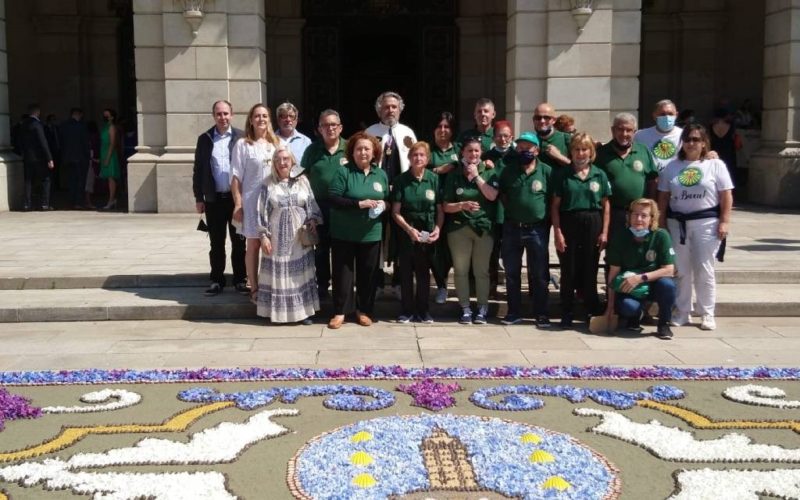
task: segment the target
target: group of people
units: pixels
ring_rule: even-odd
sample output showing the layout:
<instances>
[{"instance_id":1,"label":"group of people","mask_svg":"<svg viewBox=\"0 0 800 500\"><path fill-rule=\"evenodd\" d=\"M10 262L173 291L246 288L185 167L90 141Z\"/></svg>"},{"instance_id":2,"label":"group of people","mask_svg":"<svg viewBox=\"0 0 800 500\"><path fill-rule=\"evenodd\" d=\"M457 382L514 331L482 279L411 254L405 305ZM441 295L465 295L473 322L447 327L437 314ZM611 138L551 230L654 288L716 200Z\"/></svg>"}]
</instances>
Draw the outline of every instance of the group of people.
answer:
<instances>
[{"instance_id":1,"label":"group of people","mask_svg":"<svg viewBox=\"0 0 800 500\"><path fill-rule=\"evenodd\" d=\"M348 318L365 327L372 324L376 291L385 285L384 263L391 264L401 299L400 323L434 321L429 312L431 275L436 285L435 301L443 303L447 297L447 281L451 266L460 310L459 323L487 323L490 298L500 258L505 269L508 311L502 322L509 325L522 322L522 259L525 254L535 323L541 328L549 328L550 232L553 236L560 266L561 327L570 328L575 320L600 316L624 318L626 328L639 329L652 303L658 306L656 335L665 339L672 338L671 326L689 324L692 311L702 316L701 329L714 329L714 259L722 254L730 223L733 184L726 165L711 148L708 131L702 125L676 126L677 106L667 99L657 103L652 114L657 125L639 131L636 118L627 112L616 115L611 126L612 141L600 146L588 133L557 130L555 109L548 102L536 106L531 130L515 134L511 122L498 120L492 100L480 98L474 108L474 128L458 133L452 112L440 112L431 123L431 142L419 141L413 130L399 121L405 104L396 92L383 92L374 103L379 122L344 140L339 112L328 108L318 116L318 138L313 141L296 130L298 109L289 102L276 108L277 130L272 127L269 107L256 103L248 113L244 132L230 126L234 108L224 99L213 104L214 126L198 138L193 186L198 212L206 214L211 244L211 285L205 294L216 295L225 287L225 233L231 234L234 287L257 303L258 314L277 322L311 322L331 283L334 314L327 326L337 330ZM600 256L605 249L607 304L603 309L597 293ZM582 318L575 315L576 294L583 302Z\"/></svg>"},{"instance_id":2,"label":"group of people","mask_svg":"<svg viewBox=\"0 0 800 500\"><path fill-rule=\"evenodd\" d=\"M116 123L118 113L109 108L103 110L103 126L93 134L90 126L83 121L83 109L75 107L70 110L70 118L57 126L51 114L46 124L41 121L41 107L37 104L31 104L19 123L12 129L12 141L15 152L23 158L24 188L23 210L52 210L51 195L54 174L57 166L64 169L69 188L69 204L74 209L95 208L91 199L96 176L108 183L108 201L102 208L108 210L116 207L118 187L121 177L119 152L120 136Z\"/></svg>"}]
</instances>

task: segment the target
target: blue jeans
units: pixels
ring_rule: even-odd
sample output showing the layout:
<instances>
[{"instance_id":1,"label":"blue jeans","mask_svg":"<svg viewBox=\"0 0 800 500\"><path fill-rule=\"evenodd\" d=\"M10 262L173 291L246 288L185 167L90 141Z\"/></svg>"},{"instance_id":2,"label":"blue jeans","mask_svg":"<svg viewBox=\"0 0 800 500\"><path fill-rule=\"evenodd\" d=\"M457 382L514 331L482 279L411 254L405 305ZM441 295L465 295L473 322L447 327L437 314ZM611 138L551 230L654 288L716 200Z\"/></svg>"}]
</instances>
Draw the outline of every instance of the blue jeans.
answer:
<instances>
[{"instance_id":1,"label":"blue jeans","mask_svg":"<svg viewBox=\"0 0 800 500\"><path fill-rule=\"evenodd\" d=\"M521 307L521 269L523 250L527 254L527 267L533 289L533 307L535 316L546 315L548 308L548 293L547 289L549 281L548 251L549 235L549 225L545 222L523 225L507 221L503 226L502 249L502 257L505 270L508 307L508 315L520 316Z\"/></svg>"},{"instance_id":2,"label":"blue jeans","mask_svg":"<svg viewBox=\"0 0 800 500\"><path fill-rule=\"evenodd\" d=\"M677 290L676 285L673 279L669 277L663 277L650 283L650 291L646 300L654 301L659 305L658 324L661 325L668 324L671 320L672 309L675 303L677 295ZM618 292L615 299L615 311L620 317L629 318L640 318L643 306L643 300L637 299L627 294L623 294Z\"/></svg>"}]
</instances>

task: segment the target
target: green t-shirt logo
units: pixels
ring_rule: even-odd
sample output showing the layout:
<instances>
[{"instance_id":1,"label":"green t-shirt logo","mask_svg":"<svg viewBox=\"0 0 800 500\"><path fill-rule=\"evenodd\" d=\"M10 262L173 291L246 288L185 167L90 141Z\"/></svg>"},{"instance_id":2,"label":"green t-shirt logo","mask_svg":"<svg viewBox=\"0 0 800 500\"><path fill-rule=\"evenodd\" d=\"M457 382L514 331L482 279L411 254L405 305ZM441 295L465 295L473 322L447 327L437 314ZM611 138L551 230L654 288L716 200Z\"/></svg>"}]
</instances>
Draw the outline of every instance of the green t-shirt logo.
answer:
<instances>
[{"instance_id":1,"label":"green t-shirt logo","mask_svg":"<svg viewBox=\"0 0 800 500\"><path fill-rule=\"evenodd\" d=\"M676 145L669 141L668 140L662 139L654 145L653 149L653 153L655 157L659 159L664 160L671 158L675 155L676 151Z\"/></svg>"},{"instance_id":2,"label":"green t-shirt logo","mask_svg":"<svg viewBox=\"0 0 800 500\"><path fill-rule=\"evenodd\" d=\"M678 176L678 180L681 185L685 187L689 187L694 186L701 181L703 176L701 171L695 167L688 167L682 170Z\"/></svg>"}]
</instances>

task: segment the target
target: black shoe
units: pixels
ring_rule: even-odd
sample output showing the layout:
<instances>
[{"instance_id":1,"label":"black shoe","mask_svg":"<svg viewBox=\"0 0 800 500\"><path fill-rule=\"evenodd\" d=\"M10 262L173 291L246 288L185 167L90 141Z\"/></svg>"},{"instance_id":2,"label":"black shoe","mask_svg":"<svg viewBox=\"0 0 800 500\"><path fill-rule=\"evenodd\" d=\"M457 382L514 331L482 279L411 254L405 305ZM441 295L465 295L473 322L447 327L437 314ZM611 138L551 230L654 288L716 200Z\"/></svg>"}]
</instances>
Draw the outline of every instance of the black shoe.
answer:
<instances>
[{"instance_id":1,"label":"black shoe","mask_svg":"<svg viewBox=\"0 0 800 500\"><path fill-rule=\"evenodd\" d=\"M539 315L536 319L536 324L538 328L550 328L551 326L551 322L548 316L546 315Z\"/></svg>"},{"instance_id":2,"label":"black shoe","mask_svg":"<svg viewBox=\"0 0 800 500\"><path fill-rule=\"evenodd\" d=\"M307 326L313 325L313 319L312 317L308 317L306 318L300 322L302 325Z\"/></svg>"},{"instance_id":3,"label":"black shoe","mask_svg":"<svg viewBox=\"0 0 800 500\"><path fill-rule=\"evenodd\" d=\"M318 292L318 297L321 302L330 298L330 294L327 289L323 290L321 288Z\"/></svg>"},{"instance_id":4,"label":"black shoe","mask_svg":"<svg viewBox=\"0 0 800 500\"><path fill-rule=\"evenodd\" d=\"M656 335L659 338L665 340L669 340L673 338L673 333L670 328L669 324L661 324L663 325L658 325Z\"/></svg>"},{"instance_id":5,"label":"black shoe","mask_svg":"<svg viewBox=\"0 0 800 500\"><path fill-rule=\"evenodd\" d=\"M571 328L573 325L573 314L571 313L564 313L560 321L560 327L563 328Z\"/></svg>"},{"instance_id":6,"label":"black shoe","mask_svg":"<svg viewBox=\"0 0 800 500\"><path fill-rule=\"evenodd\" d=\"M234 288L239 294L244 295L246 296L250 294L250 288L247 284L246 282L242 282L235 284Z\"/></svg>"},{"instance_id":7,"label":"black shoe","mask_svg":"<svg viewBox=\"0 0 800 500\"><path fill-rule=\"evenodd\" d=\"M631 317L627 319L626 329L630 331L642 331L640 315L635 317Z\"/></svg>"},{"instance_id":8,"label":"black shoe","mask_svg":"<svg viewBox=\"0 0 800 500\"><path fill-rule=\"evenodd\" d=\"M508 314L500 321L504 325L514 325L518 324L522 322L522 318L514 314Z\"/></svg>"},{"instance_id":9,"label":"black shoe","mask_svg":"<svg viewBox=\"0 0 800 500\"><path fill-rule=\"evenodd\" d=\"M31 206L26 204L27 205L23 205L22 210L22 211L27 212L31 211Z\"/></svg>"},{"instance_id":10,"label":"black shoe","mask_svg":"<svg viewBox=\"0 0 800 500\"><path fill-rule=\"evenodd\" d=\"M209 288L204 292L205 296L211 297L214 296L218 295L222 292L223 288L220 284L215 282L211 284Z\"/></svg>"}]
</instances>

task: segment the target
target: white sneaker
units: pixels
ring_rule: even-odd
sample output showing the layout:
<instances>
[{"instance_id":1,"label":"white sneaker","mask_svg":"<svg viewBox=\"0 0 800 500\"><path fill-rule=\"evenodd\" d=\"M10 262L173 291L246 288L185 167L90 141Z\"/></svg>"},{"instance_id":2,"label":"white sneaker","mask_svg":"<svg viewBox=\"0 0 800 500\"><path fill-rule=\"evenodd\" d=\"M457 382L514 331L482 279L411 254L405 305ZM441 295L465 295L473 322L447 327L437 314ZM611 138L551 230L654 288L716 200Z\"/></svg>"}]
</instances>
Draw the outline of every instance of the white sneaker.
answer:
<instances>
[{"instance_id":1,"label":"white sneaker","mask_svg":"<svg viewBox=\"0 0 800 500\"><path fill-rule=\"evenodd\" d=\"M438 288L435 295L435 303L440 304L445 304L447 300L448 292L446 288Z\"/></svg>"},{"instance_id":2,"label":"white sneaker","mask_svg":"<svg viewBox=\"0 0 800 500\"><path fill-rule=\"evenodd\" d=\"M706 330L715 330L716 326L715 319L713 315L703 315L701 324L699 329Z\"/></svg>"},{"instance_id":3,"label":"white sneaker","mask_svg":"<svg viewBox=\"0 0 800 500\"><path fill-rule=\"evenodd\" d=\"M672 317L672 319L669 324L671 326L680 327L691 323L693 318L689 315L682 315L679 313L675 312Z\"/></svg>"}]
</instances>

